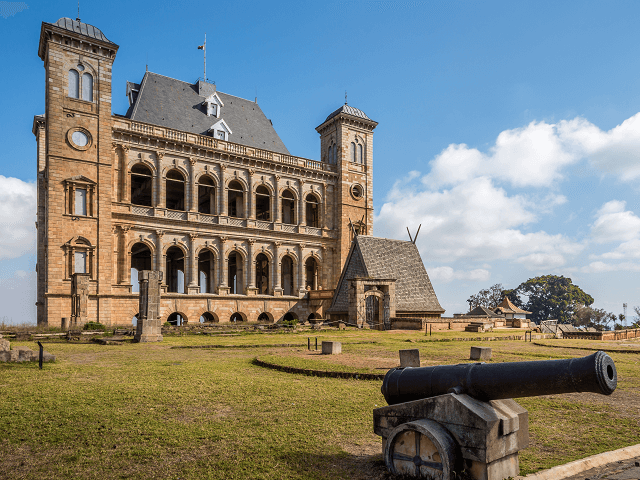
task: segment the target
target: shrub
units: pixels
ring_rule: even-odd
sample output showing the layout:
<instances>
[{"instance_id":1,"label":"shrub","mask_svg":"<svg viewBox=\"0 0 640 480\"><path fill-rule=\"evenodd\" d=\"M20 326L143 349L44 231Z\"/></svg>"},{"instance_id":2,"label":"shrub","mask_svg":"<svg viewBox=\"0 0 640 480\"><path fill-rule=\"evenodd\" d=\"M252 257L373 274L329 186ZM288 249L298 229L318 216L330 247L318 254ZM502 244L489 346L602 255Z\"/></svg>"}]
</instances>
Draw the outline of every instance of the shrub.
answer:
<instances>
[{"instance_id":1,"label":"shrub","mask_svg":"<svg viewBox=\"0 0 640 480\"><path fill-rule=\"evenodd\" d=\"M84 325L83 330L95 330L106 331L106 327L105 325L98 322L96 322L90 321L92 322L88 322Z\"/></svg>"},{"instance_id":2,"label":"shrub","mask_svg":"<svg viewBox=\"0 0 640 480\"><path fill-rule=\"evenodd\" d=\"M281 322L283 326L294 326L298 324L299 323L297 319L293 319L289 320L284 320Z\"/></svg>"}]
</instances>

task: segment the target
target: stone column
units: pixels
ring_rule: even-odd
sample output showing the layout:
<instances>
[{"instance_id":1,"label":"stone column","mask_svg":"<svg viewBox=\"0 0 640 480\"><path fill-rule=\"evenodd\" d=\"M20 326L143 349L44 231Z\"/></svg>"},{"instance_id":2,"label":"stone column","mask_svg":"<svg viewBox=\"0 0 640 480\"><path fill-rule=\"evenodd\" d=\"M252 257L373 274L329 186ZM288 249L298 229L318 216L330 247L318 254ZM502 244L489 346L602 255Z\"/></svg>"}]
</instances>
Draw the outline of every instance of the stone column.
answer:
<instances>
[{"instance_id":1,"label":"stone column","mask_svg":"<svg viewBox=\"0 0 640 480\"><path fill-rule=\"evenodd\" d=\"M248 207L247 218L254 219L256 218L256 199L254 189L254 178L255 170L250 169L248 173L249 173L249 183ZM247 204L245 201L245 205Z\"/></svg>"},{"instance_id":2,"label":"stone column","mask_svg":"<svg viewBox=\"0 0 640 480\"><path fill-rule=\"evenodd\" d=\"M161 230L156 230L156 270L162 273L162 274L159 278L160 283L162 283L163 279L166 278L166 263L163 252L163 243L162 238L165 232Z\"/></svg>"},{"instance_id":3,"label":"stone column","mask_svg":"<svg viewBox=\"0 0 640 480\"><path fill-rule=\"evenodd\" d=\"M281 283L282 272L282 268L280 256L280 250L281 242L274 242L274 264L272 270L274 273L275 278L272 284L274 285L274 296L283 296L283 289Z\"/></svg>"},{"instance_id":4,"label":"stone column","mask_svg":"<svg viewBox=\"0 0 640 480\"><path fill-rule=\"evenodd\" d=\"M221 295L225 295L229 293L228 278L228 259L226 250L225 245L227 238L225 237L220 237L219 262L219 266L218 270L219 272L218 293Z\"/></svg>"},{"instance_id":5,"label":"stone column","mask_svg":"<svg viewBox=\"0 0 640 480\"><path fill-rule=\"evenodd\" d=\"M299 257L298 266L298 292L299 296L304 296L306 293L304 273L304 261L303 257L304 253L303 248L304 250L304 244L298 244L298 259Z\"/></svg>"},{"instance_id":6,"label":"stone column","mask_svg":"<svg viewBox=\"0 0 640 480\"><path fill-rule=\"evenodd\" d=\"M134 337L134 342L155 342L162 341L160 313L161 285L163 278L163 273L159 271L144 270L139 273L140 292L139 297L139 310L135 336Z\"/></svg>"},{"instance_id":7,"label":"stone column","mask_svg":"<svg viewBox=\"0 0 640 480\"><path fill-rule=\"evenodd\" d=\"M247 182L248 188L247 192L244 193L243 198L243 213L242 218L250 218L249 213L250 206L253 202L252 195L253 195L251 187L251 176L250 179L248 183Z\"/></svg>"},{"instance_id":8,"label":"stone column","mask_svg":"<svg viewBox=\"0 0 640 480\"><path fill-rule=\"evenodd\" d=\"M163 180L161 161L165 153L160 152L156 152L156 181L155 198L154 207L159 208L163 208L166 206L165 201L165 186Z\"/></svg>"},{"instance_id":9,"label":"stone column","mask_svg":"<svg viewBox=\"0 0 640 480\"><path fill-rule=\"evenodd\" d=\"M121 201L127 203L131 203L131 174L128 168L128 155L130 148L127 144L122 147L122 159L121 163L122 173L122 181L121 183L123 191L121 193Z\"/></svg>"},{"instance_id":10,"label":"stone column","mask_svg":"<svg viewBox=\"0 0 640 480\"><path fill-rule=\"evenodd\" d=\"M120 233L119 243L120 245L118 255L118 264L117 266L118 270L117 274L118 278L118 283L130 284L131 258L131 251L127 250L128 238L128 232L131 226L119 225Z\"/></svg>"},{"instance_id":11,"label":"stone column","mask_svg":"<svg viewBox=\"0 0 640 480\"><path fill-rule=\"evenodd\" d=\"M191 167L190 172L190 178L188 182L190 192L189 196L190 200L187 210L193 212L198 212L198 205L197 188L195 179L196 175L196 169L195 167L196 163L196 159L190 156L189 161Z\"/></svg>"},{"instance_id":12,"label":"stone column","mask_svg":"<svg viewBox=\"0 0 640 480\"><path fill-rule=\"evenodd\" d=\"M280 223L281 221L281 200L279 180L281 179L280 175L275 175L274 178L275 197L273 202L275 210L273 218L273 222Z\"/></svg>"},{"instance_id":13,"label":"stone column","mask_svg":"<svg viewBox=\"0 0 640 480\"><path fill-rule=\"evenodd\" d=\"M306 205L304 191L303 192L305 180L299 179L299 198L298 219L298 223L301 227L306 225Z\"/></svg>"},{"instance_id":14,"label":"stone column","mask_svg":"<svg viewBox=\"0 0 640 480\"><path fill-rule=\"evenodd\" d=\"M319 227L324 229L328 229L327 215L326 213L327 191L327 187L324 182L321 187L321 202L319 216L320 216Z\"/></svg>"},{"instance_id":15,"label":"stone column","mask_svg":"<svg viewBox=\"0 0 640 480\"><path fill-rule=\"evenodd\" d=\"M248 269L247 273L248 283L247 281L248 289L247 288L248 294L256 294L255 278L256 268L256 263L253 258L253 248L255 241L251 239L247 241L247 251L246 268Z\"/></svg>"},{"instance_id":16,"label":"stone column","mask_svg":"<svg viewBox=\"0 0 640 480\"><path fill-rule=\"evenodd\" d=\"M219 198L219 215L224 216L228 216L228 191L226 185L226 177L225 173L226 167L225 165L220 165L220 175Z\"/></svg>"},{"instance_id":17,"label":"stone column","mask_svg":"<svg viewBox=\"0 0 640 480\"><path fill-rule=\"evenodd\" d=\"M74 273L72 276L72 301L71 324L70 326L74 328L82 327L87 322L88 306L89 280L90 278L89 274L79 273Z\"/></svg>"},{"instance_id":18,"label":"stone column","mask_svg":"<svg viewBox=\"0 0 640 480\"><path fill-rule=\"evenodd\" d=\"M189 263L189 281L188 285L186 289L186 293L191 294L195 294L199 293L198 280L198 258L196 254L196 239L199 235L195 233L189 233L190 242Z\"/></svg>"}]
</instances>

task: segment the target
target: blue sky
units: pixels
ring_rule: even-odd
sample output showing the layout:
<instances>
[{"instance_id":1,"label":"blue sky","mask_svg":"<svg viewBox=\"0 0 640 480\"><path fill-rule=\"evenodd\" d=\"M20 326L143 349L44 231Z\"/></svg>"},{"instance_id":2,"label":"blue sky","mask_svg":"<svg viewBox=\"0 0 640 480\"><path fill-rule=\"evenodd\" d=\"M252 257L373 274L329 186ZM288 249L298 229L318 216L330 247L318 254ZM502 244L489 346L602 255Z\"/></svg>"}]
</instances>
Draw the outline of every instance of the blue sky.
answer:
<instances>
[{"instance_id":1,"label":"blue sky","mask_svg":"<svg viewBox=\"0 0 640 480\"><path fill-rule=\"evenodd\" d=\"M638 200L640 172L640 44L639 2L431 2L409 1L266 2L233 1L196 4L192 2L81 2L80 18L97 27L120 46L113 70L113 113L126 112L125 81L141 81L147 63L151 71L190 82L202 76L202 52L196 49L207 32L208 59L207 74L223 92L257 100L294 156L319 159L319 138L314 128L347 99L379 123L374 137L374 181L376 218L373 234L406 240L406 225L414 231L423 224L417 244L447 316L465 309L468 296L497 282L511 288L534 275L548 274L566 275L596 299L595 306L620 314L623 302L640 306L640 206ZM37 52L41 22L77 16L77 2L30 2L20 11L19 2L3 2L14 9L0 11L0 92L0 271L0 316L15 322L34 321L35 143L31 130L33 115L44 112L44 69Z\"/></svg>"}]
</instances>

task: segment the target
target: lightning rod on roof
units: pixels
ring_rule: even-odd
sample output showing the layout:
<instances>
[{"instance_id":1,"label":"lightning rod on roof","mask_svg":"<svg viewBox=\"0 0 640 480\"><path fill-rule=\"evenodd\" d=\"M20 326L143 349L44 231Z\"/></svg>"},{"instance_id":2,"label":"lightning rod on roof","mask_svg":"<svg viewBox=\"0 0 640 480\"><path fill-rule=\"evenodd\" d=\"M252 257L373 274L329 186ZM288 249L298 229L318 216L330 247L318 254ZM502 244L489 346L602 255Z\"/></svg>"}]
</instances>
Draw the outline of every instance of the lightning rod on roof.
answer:
<instances>
[{"instance_id":1,"label":"lightning rod on roof","mask_svg":"<svg viewBox=\"0 0 640 480\"><path fill-rule=\"evenodd\" d=\"M78 12L77 15L77 19L75 19L79 22L81 21L80 18L80 1L78 0L78 4L77 8Z\"/></svg>"},{"instance_id":2,"label":"lightning rod on roof","mask_svg":"<svg viewBox=\"0 0 640 480\"><path fill-rule=\"evenodd\" d=\"M206 69L206 32L205 35L204 44L197 47L198 49L203 50L204 54L204 81L207 82Z\"/></svg>"}]
</instances>

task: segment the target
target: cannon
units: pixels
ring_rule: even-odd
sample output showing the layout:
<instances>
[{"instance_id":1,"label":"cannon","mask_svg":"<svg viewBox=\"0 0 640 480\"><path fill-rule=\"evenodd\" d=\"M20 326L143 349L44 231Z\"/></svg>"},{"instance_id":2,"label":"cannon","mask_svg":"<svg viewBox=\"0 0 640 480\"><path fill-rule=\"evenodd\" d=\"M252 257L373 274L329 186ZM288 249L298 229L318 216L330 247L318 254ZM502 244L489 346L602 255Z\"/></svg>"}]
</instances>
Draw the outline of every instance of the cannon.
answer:
<instances>
[{"instance_id":1,"label":"cannon","mask_svg":"<svg viewBox=\"0 0 640 480\"><path fill-rule=\"evenodd\" d=\"M412 367L390 369L385 376L381 390L389 406L378 408L373 411L375 433L383 437L382 448L386 465L393 474L425 479L454 480L463 470L467 478L478 480L501 480L519 475L518 451L528 447L528 412L515 402L513 398L577 392L590 392L608 395L613 393L617 385L617 375L614 362L606 353L599 351L586 357L572 359L491 364L479 363L412 368Z\"/></svg>"}]
</instances>

